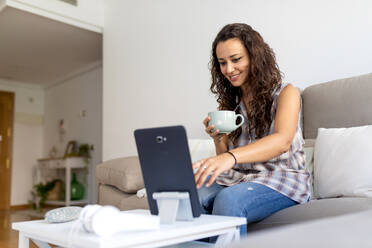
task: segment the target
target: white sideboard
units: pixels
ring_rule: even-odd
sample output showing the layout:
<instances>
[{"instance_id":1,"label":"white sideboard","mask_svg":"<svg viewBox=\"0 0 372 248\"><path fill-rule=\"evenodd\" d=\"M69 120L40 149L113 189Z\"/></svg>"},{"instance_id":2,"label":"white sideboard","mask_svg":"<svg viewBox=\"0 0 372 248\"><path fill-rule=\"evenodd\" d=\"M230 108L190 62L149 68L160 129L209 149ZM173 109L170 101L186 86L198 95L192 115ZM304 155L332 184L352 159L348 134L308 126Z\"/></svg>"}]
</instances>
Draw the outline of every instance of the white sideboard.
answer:
<instances>
[{"instance_id":1,"label":"white sideboard","mask_svg":"<svg viewBox=\"0 0 372 248\"><path fill-rule=\"evenodd\" d=\"M69 157L67 158L39 159L38 164L36 170L36 178L35 182L37 183L41 182L45 183L47 181L58 178L65 182L65 200L63 201L58 200L54 201L47 200L45 203L55 205L64 205L62 206L79 205L88 204L89 187L88 180L88 165L83 157ZM70 200L71 193L71 187L72 171L80 174L80 178L85 178L85 180L80 180L78 181L84 185L85 192L83 200Z\"/></svg>"}]
</instances>

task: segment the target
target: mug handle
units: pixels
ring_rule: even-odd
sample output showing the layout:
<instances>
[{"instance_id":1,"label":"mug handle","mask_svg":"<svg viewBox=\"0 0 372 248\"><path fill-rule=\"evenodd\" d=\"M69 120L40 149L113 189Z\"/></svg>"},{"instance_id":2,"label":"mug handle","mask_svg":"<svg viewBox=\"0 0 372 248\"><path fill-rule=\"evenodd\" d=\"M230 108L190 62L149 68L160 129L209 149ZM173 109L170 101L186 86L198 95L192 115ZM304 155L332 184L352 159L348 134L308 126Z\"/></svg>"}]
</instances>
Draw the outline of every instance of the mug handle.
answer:
<instances>
[{"instance_id":1,"label":"mug handle","mask_svg":"<svg viewBox=\"0 0 372 248\"><path fill-rule=\"evenodd\" d=\"M241 118L241 122L237 125L236 124L235 128L239 128L244 122L244 119L243 115L239 114L237 114L235 119L235 123L236 121L239 117Z\"/></svg>"}]
</instances>

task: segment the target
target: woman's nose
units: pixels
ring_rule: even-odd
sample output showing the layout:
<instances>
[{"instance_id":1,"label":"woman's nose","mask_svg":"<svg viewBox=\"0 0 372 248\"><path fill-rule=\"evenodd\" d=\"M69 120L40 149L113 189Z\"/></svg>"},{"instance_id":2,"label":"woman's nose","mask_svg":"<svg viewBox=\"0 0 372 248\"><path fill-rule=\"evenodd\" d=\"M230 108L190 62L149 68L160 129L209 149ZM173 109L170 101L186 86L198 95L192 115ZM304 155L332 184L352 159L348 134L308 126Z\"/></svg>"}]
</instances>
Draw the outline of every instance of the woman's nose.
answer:
<instances>
[{"instance_id":1,"label":"woman's nose","mask_svg":"<svg viewBox=\"0 0 372 248\"><path fill-rule=\"evenodd\" d=\"M229 73L233 72L235 70L233 64L229 62L228 64L227 62L227 65L226 72Z\"/></svg>"}]
</instances>

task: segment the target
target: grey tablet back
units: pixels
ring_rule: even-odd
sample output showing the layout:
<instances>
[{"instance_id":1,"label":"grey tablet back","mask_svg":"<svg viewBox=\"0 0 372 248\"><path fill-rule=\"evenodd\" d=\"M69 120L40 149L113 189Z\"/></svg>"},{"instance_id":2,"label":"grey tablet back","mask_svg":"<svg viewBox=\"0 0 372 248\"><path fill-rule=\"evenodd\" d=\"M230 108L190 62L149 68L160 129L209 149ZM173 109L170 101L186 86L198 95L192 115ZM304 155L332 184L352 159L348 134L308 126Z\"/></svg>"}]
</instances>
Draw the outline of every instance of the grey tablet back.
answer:
<instances>
[{"instance_id":1,"label":"grey tablet back","mask_svg":"<svg viewBox=\"0 0 372 248\"><path fill-rule=\"evenodd\" d=\"M192 211L194 217L199 217L201 213L199 200L194 178L191 159L189 151L187 138L184 126L172 126L165 127L142 129L135 130L134 134L139 158L151 214L156 215L158 214L157 204L151 195L155 192L188 192L190 196L190 200Z\"/></svg>"}]
</instances>

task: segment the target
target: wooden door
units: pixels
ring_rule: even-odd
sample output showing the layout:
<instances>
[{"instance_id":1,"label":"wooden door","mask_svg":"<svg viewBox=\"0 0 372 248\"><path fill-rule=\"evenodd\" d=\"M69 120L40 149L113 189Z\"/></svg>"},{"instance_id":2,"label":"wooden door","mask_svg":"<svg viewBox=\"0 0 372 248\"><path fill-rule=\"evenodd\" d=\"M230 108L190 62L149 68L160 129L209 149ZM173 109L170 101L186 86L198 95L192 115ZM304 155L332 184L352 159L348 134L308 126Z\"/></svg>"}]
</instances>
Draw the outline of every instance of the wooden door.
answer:
<instances>
[{"instance_id":1,"label":"wooden door","mask_svg":"<svg viewBox=\"0 0 372 248\"><path fill-rule=\"evenodd\" d=\"M12 151L13 135L13 127L14 105L14 93L0 91L0 210L10 209L11 178Z\"/></svg>"}]
</instances>

